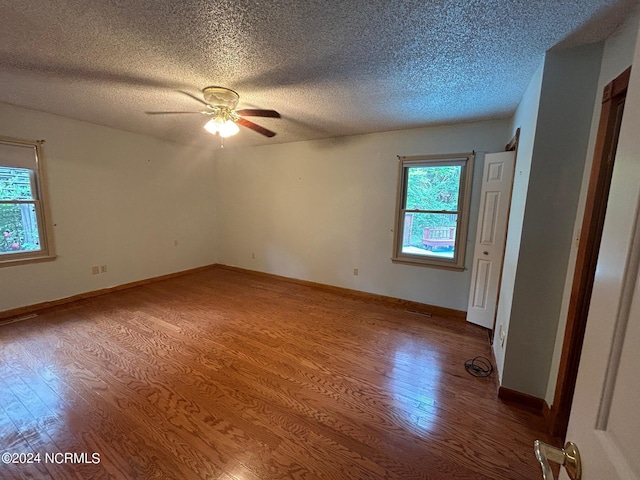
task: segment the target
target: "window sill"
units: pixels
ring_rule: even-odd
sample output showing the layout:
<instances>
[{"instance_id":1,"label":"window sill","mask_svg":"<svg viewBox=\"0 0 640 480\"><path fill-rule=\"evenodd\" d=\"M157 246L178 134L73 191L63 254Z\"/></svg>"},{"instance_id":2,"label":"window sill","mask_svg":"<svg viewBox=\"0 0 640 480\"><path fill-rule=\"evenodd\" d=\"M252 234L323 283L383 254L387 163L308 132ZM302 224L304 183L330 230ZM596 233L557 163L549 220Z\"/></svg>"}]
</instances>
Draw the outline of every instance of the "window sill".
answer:
<instances>
[{"instance_id":1,"label":"window sill","mask_svg":"<svg viewBox=\"0 0 640 480\"><path fill-rule=\"evenodd\" d=\"M397 258L390 258L393 263L409 265L442 269L456 271L463 271L467 269L463 266L461 266L450 263L444 262L439 262L431 260L427 260L407 258Z\"/></svg>"},{"instance_id":2,"label":"window sill","mask_svg":"<svg viewBox=\"0 0 640 480\"><path fill-rule=\"evenodd\" d=\"M52 261L56 259L58 255L39 255L37 256L22 256L19 258L9 258L5 259L0 256L0 268L5 267L16 266L34 263L44 262L48 261Z\"/></svg>"}]
</instances>

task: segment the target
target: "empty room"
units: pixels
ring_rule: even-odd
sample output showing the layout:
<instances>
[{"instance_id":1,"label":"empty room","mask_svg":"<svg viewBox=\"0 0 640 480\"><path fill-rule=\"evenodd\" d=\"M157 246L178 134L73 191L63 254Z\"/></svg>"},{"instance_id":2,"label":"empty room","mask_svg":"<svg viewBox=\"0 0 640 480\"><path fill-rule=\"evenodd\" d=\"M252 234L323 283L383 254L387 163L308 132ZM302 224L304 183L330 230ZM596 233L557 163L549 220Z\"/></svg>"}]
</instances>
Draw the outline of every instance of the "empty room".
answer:
<instances>
[{"instance_id":1,"label":"empty room","mask_svg":"<svg viewBox=\"0 0 640 480\"><path fill-rule=\"evenodd\" d=\"M640 257L640 13L637 0L510 1L224 1L3 1L0 53L0 479L474 479L640 479L637 363L640 359Z\"/></svg>"}]
</instances>

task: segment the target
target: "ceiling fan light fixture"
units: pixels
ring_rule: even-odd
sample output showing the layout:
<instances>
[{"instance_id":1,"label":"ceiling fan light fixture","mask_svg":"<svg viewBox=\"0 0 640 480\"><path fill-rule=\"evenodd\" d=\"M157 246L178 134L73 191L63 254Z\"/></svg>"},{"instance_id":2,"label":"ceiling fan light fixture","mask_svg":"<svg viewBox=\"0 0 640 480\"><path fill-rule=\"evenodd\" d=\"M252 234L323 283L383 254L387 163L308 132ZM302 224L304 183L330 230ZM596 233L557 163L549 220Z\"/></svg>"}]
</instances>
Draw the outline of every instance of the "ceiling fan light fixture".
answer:
<instances>
[{"instance_id":1,"label":"ceiling fan light fixture","mask_svg":"<svg viewBox=\"0 0 640 480\"><path fill-rule=\"evenodd\" d=\"M225 120L220 118L221 117L217 117L209 120L204 126L205 130L206 130L213 135L217 133L224 138L237 134L239 132L239 128L235 122L229 119Z\"/></svg>"},{"instance_id":2,"label":"ceiling fan light fixture","mask_svg":"<svg viewBox=\"0 0 640 480\"><path fill-rule=\"evenodd\" d=\"M243 117L255 117L282 118L276 110L247 108L236 110L239 99L238 93L225 87L211 86L203 89L203 99L184 91L180 92L206 106L205 110L197 111L176 111L144 112L148 114L202 114L210 118L204 126L208 133L214 135L219 134L220 139L232 136L238 133L241 126L267 137L274 137L276 133Z\"/></svg>"},{"instance_id":3,"label":"ceiling fan light fixture","mask_svg":"<svg viewBox=\"0 0 640 480\"><path fill-rule=\"evenodd\" d=\"M219 128L219 133L221 137L228 137L236 134L239 132L239 128L236 123L231 120L226 120Z\"/></svg>"}]
</instances>

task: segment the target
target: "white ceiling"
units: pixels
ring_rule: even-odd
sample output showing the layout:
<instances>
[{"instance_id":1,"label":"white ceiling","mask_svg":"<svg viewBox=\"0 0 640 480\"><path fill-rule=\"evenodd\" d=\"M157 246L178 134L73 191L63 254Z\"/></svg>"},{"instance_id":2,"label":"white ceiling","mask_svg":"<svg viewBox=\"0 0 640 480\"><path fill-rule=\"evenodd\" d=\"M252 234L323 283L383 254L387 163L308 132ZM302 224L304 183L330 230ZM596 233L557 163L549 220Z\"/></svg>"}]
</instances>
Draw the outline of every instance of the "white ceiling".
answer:
<instances>
[{"instance_id":1,"label":"white ceiling","mask_svg":"<svg viewBox=\"0 0 640 480\"><path fill-rule=\"evenodd\" d=\"M283 119L251 119L279 134L270 139L246 129L224 142L226 147L268 144L503 117L512 114L545 51L555 46L573 45L601 40L612 33L639 1L635 0L315 0L233 0L0 0L0 101L16 105L189 144L220 144L201 128L207 118L199 115L147 115L146 111L200 110L202 106L183 92L196 95L207 85L220 85L235 89L240 95L239 108L263 108L279 110Z\"/></svg>"}]
</instances>

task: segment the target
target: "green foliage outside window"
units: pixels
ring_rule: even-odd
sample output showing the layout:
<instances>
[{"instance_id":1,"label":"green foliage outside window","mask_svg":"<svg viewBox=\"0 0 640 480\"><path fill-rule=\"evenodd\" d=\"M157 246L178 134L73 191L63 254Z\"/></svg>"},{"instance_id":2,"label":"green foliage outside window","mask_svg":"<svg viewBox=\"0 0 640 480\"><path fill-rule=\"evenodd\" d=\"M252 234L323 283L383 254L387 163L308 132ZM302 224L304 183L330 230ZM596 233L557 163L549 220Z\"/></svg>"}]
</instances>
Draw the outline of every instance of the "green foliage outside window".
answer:
<instances>
[{"instance_id":1,"label":"green foliage outside window","mask_svg":"<svg viewBox=\"0 0 640 480\"><path fill-rule=\"evenodd\" d=\"M40 245L35 208L31 177L32 173L29 169L0 167L0 253L7 253L40 249Z\"/></svg>"},{"instance_id":2,"label":"green foliage outside window","mask_svg":"<svg viewBox=\"0 0 640 480\"><path fill-rule=\"evenodd\" d=\"M456 227L459 196L460 180L462 169L461 165L430 166L408 167L407 172L407 185L405 209L437 212L439 213L406 213L411 216L411 222L410 245L421 247L424 229L428 227Z\"/></svg>"}]
</instances>

